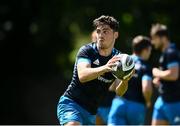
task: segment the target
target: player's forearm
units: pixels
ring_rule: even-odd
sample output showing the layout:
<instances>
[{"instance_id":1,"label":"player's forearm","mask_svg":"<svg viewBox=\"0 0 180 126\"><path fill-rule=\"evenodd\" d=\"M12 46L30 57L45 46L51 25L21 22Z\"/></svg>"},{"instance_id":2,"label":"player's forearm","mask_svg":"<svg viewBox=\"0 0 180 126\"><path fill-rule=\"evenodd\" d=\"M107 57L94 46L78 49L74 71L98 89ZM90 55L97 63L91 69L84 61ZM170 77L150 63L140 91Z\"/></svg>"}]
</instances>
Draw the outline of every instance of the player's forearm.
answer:
<instances>
[{"instance_id":1,"label":"player's forearm","mask_svg":"<svg viewBox=\"0 0 180 126\"><path fill-rule=\"evenodd\" d=\"M162 71L160 70L158 75L156 76L164 80L172 80L173 81L178 79L178 72L173 72L169 70Z\"/></svg>"},{"instance_id":2,"label":"player's forearm","mask_svg":"<svg viewBox=\"0 0 180 126\"><path fill-rule=\"evenodd\" d=\"M81 70L78 71L78 74L80 82L83 83L90 81L97 78L99 76L105 73L106 72L108 71L105 69L105 66L100 66L102 67L94 68L85 68Z\"/></svg>"},{"instance_id":3,"label":"player's forearm","mask_svg":"<svg viewBox=\"0 0 180 126\"><path fill-rule=\"evenodd\" d=\"M150 80L142 80L142 92L147 105L148 105L149 108L150 106L149 107L150 104L148 103L151 103L152 89L152 81Z\"/></svg>"},{"instance_id":4,"label":"player's forearm","mask_svg":"<svg viewBox=\"0 0 180 126\"><path fill-rule=\"evenodd\" d=\"M121 81L116 88L116 90L115 91L118 96L120 96L124 95L128 88L128 81Z\"/></svg>"}]
</instances>

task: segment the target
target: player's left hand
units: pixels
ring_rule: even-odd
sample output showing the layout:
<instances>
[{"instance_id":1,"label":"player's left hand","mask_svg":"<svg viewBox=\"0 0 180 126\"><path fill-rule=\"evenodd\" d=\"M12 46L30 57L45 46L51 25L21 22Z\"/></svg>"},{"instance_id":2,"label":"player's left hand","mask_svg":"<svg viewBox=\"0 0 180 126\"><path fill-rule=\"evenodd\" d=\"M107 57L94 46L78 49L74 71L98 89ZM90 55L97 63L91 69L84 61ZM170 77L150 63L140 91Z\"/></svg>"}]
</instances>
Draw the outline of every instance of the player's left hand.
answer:
<instances>
[{"instance_id":1,"label":"player's left hand","mask_svg":"<svg viewBox=\"0 0 180 126\"><path fill-rule=\"evenodd\" d=\"M154 83L155 87L159 87L159 86L161 82L160 83L160 78L156 77L153 79L153 85Z\"/></svg>"}]
</instances>

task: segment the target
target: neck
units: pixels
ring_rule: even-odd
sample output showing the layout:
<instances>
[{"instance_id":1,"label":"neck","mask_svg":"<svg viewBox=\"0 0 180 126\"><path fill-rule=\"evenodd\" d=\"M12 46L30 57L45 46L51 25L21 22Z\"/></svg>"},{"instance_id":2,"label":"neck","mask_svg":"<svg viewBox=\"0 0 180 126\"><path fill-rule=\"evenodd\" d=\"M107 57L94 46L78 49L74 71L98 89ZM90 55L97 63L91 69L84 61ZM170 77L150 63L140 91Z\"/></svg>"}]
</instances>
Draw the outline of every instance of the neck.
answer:
<instances>
[{"instance_id":1,"label":"neck","mask_svg":"<svg viewBox=\"0 0 180 126\"><path fill-rule=\"evenodd\" d=\"M161 51L163 52L169 47L170 43L169 41L166 41L163 46Z\"/></svg>"}]
</instances>

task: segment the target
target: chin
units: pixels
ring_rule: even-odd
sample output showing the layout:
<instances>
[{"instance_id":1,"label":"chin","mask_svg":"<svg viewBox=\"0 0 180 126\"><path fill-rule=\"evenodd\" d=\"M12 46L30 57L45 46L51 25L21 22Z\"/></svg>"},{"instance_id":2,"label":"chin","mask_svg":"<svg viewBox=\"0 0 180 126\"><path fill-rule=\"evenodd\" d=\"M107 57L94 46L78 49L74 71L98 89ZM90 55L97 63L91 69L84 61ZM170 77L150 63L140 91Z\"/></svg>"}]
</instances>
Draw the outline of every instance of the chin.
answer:
<instances>
[{"instance_id":1,"label":"chin","mask_svg":"<svg viewBox=\"0 0 180 126\"><path fill-rule=\"evenodd\" d=\"M105 49L105 46L101 45L98 47L101 49Z\"/></svg>"},{"instance_id":2,"label":"chin","mask_svg":"<svg viewBox=\"0 0 180 126\"><path fill-rule=\"evenodd\" d=\"M99 42L99 44L98 42L99 48L103 49L104 47L104 46L103 42Z\"/></svg>"}]
</instances>

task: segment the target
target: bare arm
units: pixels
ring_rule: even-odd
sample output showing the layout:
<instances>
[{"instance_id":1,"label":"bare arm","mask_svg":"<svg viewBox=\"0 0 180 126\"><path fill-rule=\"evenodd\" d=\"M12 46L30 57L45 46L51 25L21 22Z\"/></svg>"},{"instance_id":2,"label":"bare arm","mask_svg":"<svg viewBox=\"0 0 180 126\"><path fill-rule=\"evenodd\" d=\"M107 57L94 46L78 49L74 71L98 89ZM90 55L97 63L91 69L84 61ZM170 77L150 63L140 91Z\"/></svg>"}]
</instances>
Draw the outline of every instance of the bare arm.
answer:
<instances>
[{"instance_id":1,"label":"bare arm","mask_svg":"<svg viewBox=\"0 0 180 126\"><path fill-rule=\"evenodd\" d=\"M78 67L78 74L80 82L84 83L85 82L95 79L99 76L105 73L106 72L108 72L112 70L108 67L104 65L104 66L99 67L95 68L91 68L91 65L84 62L81 63L79 63L77 67Z\"/></svg>"},{"instance_id":2,"label":"bare arm","mask_svg":"<svg viewBox=\"0 0 180 126\"><path fill-rule=\"evenodd\" d=\"M111 85L109 89L111 91L113 91L119 96L125 95L123 94L127 91L128 87L128 81L126 80L127 81L124 80L122 81L118 79L116 79L112 85Z\"/></svg>"},{"instance_id":3,"label":"bare arm","mask_svg":"<svg viewBox=\"0 0 180 126\"><path fill-rule=\"evenodd\" d=\"M142 89L143 95L145 99L147 107L150 107L151 106L151 102L152 90L152 81L150 80L142 80Z\"/></svg>"},{"instance_id":4,"label":"bare arm","mask_svg":"<svg viewBox=\"0 0 180 126\"><path fill-rule=\"evenodd\" d=\"M153 76L160 78L164 80L168 80L173 81L177 80L179 76L179 66L175 66L173 67L172 67L168 69L163 71L157 68L153 68L153 72L152 70L153 73Z\"/></svg>"},{"instance_id":5,"label":"bare arm","mask_svg":"<svg viewBox=\"0 0 180 126\"><path fill-rule=\"evenodd\" d=\"M116 83L119 83L117 86L115 91L118 96L120 96L124 95L128 88L128 80L123 80Z\"/></svg>"},{"instance_id":6,"label":"bare arm","mask_svg":"<svg viewBox=\"0 0 180 126\"><path fill-rule=\"evenodd\" d=\"M81 83L82 83L95 79L99 76L107 72L113 71L112 70L112 66L116 65L114 63L119 60L119 57L113 57L113 58L109 60L107 64L96 68L91 68L91 65L89 63L83 62L78 63L77 67L79 79Z\"/></svg>"},{"instance_id":7,"label":"bare arm","mask_svg":"<svg viewBox=\"0 0 180 126\"><path fill-rule=\"evenodd\" d=\"M128 88L128 82L132 77L135 72L135 68L128 77L125 77L127 78L122 80L116 79L117 80L113 83L116 85L115 90L116 94L119 96L120 96L124 95Z\"/></svg>"}]
</instances>

